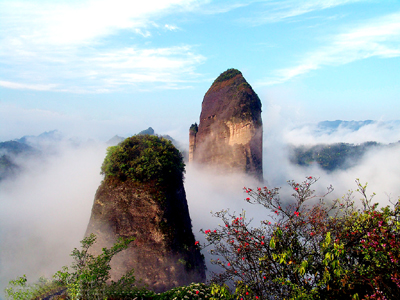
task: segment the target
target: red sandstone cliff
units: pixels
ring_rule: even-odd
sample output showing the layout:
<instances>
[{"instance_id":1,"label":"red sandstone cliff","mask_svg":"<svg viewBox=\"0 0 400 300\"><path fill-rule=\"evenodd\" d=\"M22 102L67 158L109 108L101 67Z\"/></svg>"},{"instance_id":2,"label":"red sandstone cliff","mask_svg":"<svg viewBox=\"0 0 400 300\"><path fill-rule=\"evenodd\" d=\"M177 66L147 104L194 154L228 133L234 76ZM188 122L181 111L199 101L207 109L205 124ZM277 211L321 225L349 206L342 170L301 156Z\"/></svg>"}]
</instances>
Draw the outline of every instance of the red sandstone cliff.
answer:
<instances>
[{"instance_id":1,"label":"red sandstone cliff","mask_svg":"<svg viewBox=\"0 0 400 300\"><path fill-rule=\"evenodd\" d=\"M133 268L136 280L141 280L141 285L145 285L157 292L165 291L175 287L205 281L205 268L204 261L199 249L195 244L183 182L184 166L180 152L167 140L153 136L134 136L126 140L117 146L111 147L102 168L106 176L96 192L90 220L87 228L86 235L93 233L97 235L97 241L92 251L97 254L105 247L111 247L119 237L136 237L129 247L111 260L111 279L115 280Z\"/></svg>"},{"instance_id":2,"label":"red sandstone cliff","mask_svg":"<svg viewBox=\"0 0 400 300\"><path fill-rule=\"evenodd\" d=\"M189 162L193 161L201 165L217 168L222 171L246 173L262 180L263 176L262 169L262 134L261 101L250 85L246 81L240 71L233 69L229 69L218 77L204 96L200 118L200 121L197 132L191 128L190 132L189 151Z\"/></svg>"}]
</instances>

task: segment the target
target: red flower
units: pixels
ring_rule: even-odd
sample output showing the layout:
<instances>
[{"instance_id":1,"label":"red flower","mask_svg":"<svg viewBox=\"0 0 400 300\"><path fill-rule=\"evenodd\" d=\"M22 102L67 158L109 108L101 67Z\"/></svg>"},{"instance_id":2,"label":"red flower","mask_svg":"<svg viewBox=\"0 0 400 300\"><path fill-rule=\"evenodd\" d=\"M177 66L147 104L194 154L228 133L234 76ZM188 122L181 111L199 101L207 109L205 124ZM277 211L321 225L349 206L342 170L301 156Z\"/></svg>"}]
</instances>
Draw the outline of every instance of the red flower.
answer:
<instances>
[{"instance_id":1,"label":"red flower","mask_svg":"<svg viewBox=\"0 0 400 300\"><path fill-rule=\"evenodd\" d=\"M199 292L200 291L196 290L196 294L199 294Z\"/></svg>"},{"instance_id":2,"label":"red flower","mask_svg":"<svg viewBox=\"0 0 400 300\"><path fill-rule=\"evenodd\" d=\"M231 266L231 264L229 263L226 265Z\"/></svg>"},{"instance_id":3,"label":"red flower","mask_svg":"<svg viewBox=\"0 0 400 300\"><path fill-rule=\"evenodd\" d=\"M199 241L195 241L195 245L198 245L199 243Z\"/></svg>"}]
</instances>

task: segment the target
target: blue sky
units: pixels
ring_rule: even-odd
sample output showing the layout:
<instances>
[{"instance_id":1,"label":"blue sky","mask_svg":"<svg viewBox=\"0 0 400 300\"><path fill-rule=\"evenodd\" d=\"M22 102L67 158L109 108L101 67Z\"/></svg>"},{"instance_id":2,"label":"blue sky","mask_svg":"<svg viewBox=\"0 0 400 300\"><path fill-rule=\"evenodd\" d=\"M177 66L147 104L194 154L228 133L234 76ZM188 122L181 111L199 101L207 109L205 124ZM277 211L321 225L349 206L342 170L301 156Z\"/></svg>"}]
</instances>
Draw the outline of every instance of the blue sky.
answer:
<instances>
[{"instance_id":1,"label":"blue sky","mask_svg":"<svg viewBox=\"0 0 400 300\"><path fill-rule=\"evenodd\" d=\"M277 115L287 123L296 124L329 120L388 120L399 119L400 101L400 1L348 0L268 1L158 0L136 1L120 0L74 1L0 0L0 141L57 129L68 135L107 140L116 134L126 136L151 126L159 133L167 133L181 140L186 140L189 126L199 120L202 98L214 79L228 68L238 68L258 94L263 104L264 126Z\"/></svg>"}]
</instances>

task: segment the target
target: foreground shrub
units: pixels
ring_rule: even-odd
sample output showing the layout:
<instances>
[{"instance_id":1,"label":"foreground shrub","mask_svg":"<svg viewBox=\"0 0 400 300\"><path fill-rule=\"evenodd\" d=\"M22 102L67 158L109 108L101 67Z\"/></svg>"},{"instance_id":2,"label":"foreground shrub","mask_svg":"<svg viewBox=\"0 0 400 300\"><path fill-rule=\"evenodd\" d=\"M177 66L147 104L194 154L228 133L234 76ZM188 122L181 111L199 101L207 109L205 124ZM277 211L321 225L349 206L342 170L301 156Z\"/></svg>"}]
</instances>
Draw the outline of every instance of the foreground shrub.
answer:
<instances>
[{"instance_id":1,"label":"foreground shrub","mask_svg":"<svg viewBox=\"0 0 400 300\"><path fill-rule=\"evenodd\" d=\"M55 293L62 290L56 283L49 280L43 277L39 278L38 282L33 284L27 284L27 279L26 274L14 280L11 280L7 286L4 291L7 299L17 300L34 299L38 299L45 295L49 293Z\"/></svg>"},{"instance_id":2,"label":"foreground shrub","mask_svg":"<svg viewBox=\"0 0 400 300\"><path fill-rule=\"evenodd\" d=\"M226 210L214 214L224 222L218 229L204 231L208 244L212 246L211 253L218 257L211 262L219 265L223 271L219 274L214 274L213 280L219 284L228 283L235 286L238 298L246 299L396 299L400 293L400 277L399 261L400 257L399 212L399 204L378 210L377 204L372 204L372 197L366 196L366 188L357 181L358 191L363 196L357 208L352 192L341 199L334 200L328 204L323 202L324 197L332 191L331 186L325 195L317 196L311 188L316 181L315 177L308 177L302 184L290 181L289 184L293 190L293 204L287 204L279 198L279 188L270 189L266 187L254 189L245 188L248 202L264 206L267 217L259 227L251 227L244 213L235 215ZM317 203L311 201L316 198L321 198Z\"/></svg>"},{"instance_id":3,"label":"foreground shrub","mask_svg":"<svg viewBox=\"0 0 400 300\"><path fill-rule=\"evenodd\" d=\"M111 269L110 262L114 255L127 248L129 244L134 240L133 238L125 239L120 239L109 249L103 247L101 255L95 256L89 252L89 248L96 242L96 236L92 234L81 241L81 250L75 248L71 255L74 260L70 271L68 267L64 267L54 275L54 279L62 286L67 287L67 294L70 299L104 299L110 293L123 292L134 288L135 278L133 275L133 270L130 271L117 282L112 282L108 284L110 277L109 273Z\"/></svg>"}]
</instances>

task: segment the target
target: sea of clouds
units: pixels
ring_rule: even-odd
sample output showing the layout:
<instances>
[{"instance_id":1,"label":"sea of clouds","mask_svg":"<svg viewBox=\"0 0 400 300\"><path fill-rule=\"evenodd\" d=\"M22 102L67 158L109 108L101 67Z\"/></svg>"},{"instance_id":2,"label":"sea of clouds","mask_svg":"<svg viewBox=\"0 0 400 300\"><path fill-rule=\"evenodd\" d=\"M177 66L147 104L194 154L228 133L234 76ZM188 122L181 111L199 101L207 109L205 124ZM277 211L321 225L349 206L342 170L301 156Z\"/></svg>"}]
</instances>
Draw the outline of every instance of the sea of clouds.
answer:
<instances>
[{"instance_id":1,"label":"sea of clouds","mask_svg":"<svg viewBox=\"0 0 400 300\"><path fill-rule=\"evenodd\" d=\"M79 242L83 237L89 219L95 193L103 178L100 174L100 167L105 156L107 145L101 142L71 143L65 139L48 148L48 152L38 157L16 161L24 170L16 177L0 181L0 287L2 291L9 280L25 274L33 281L43 275L49 277L63 266L70 264L71 259L69 255L74 247L79 247ZM274 116L264 115L263 120L269 119L268 126L264 126L263 164L265 181L260 183L249 177L232 174L211 174L192 165L186 167L185 186L194 232L197 240L204 242L204 237L198 230L216 228L221 222L210 213L225 209L238 213L245 211L248 218L253 218L254 227L269 216L264 209L246 202L243 186L255 188L259 186L282 187L282 198L290 197L287 180L303 181L307 175L320 178L315 186L317 193L323 194L331 184L334 188L334 192L327 196L333 199L343 196L350 189L356 189L355 178L368 183L370 193L376 192L375 200L386 206L400 197L400 166L399 145L377 148L368 152L356 166L328 173L317 166L301 167L291 164L289 160L289 145L310 145L318 143L344 142L357 144L369 141L376 141L387 144L400 141L400 126L395 122L391 124L375 123L367 125L355 131L340 127L330 133L318 131L315 124L298 126L285 123L284 119ZM209 261L208 247L203 252ZM210 271L214 269L208 264Z\"/></svg>"}]
</instances>

